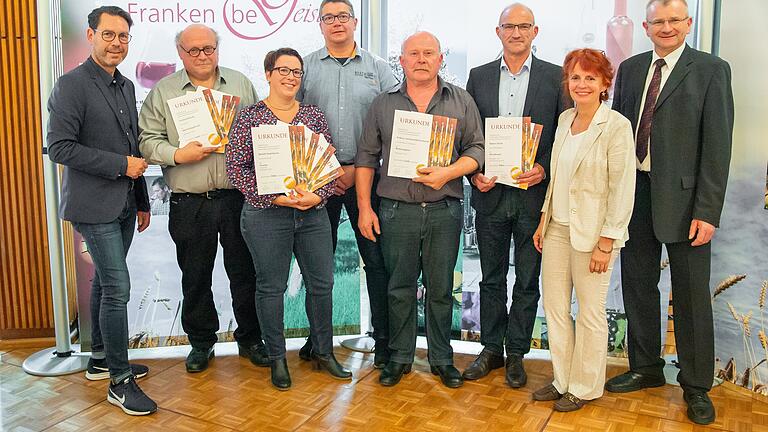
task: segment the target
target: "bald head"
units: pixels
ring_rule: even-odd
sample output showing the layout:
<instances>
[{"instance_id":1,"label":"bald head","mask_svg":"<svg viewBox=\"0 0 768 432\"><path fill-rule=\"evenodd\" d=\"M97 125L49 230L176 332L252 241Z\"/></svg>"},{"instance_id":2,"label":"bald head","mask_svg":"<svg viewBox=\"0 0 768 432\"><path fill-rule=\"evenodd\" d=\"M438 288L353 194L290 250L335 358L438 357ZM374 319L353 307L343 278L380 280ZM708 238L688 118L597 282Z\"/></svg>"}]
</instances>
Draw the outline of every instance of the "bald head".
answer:
<instances>
[{"instance_id":1,"label":"bald head","mask_svg":"<svg viewBox=\"0 0 768 432\"><path fill-rule=\"evenodd\" d=\"M217 32L211 28L206 26L202 24L191 24L176 34L175 41L176 45L182 44L183 46L185 37L193 38L197 39L201 36L212 36L216 46L219 42L219 36Z\"/></svg>"},{"instance_id":2,"label":"bald head","mask_svg":"<svg viewBox=\"0 0 768 432\"><path fill-rule=\"evenodd\" d=\"M419 31L406 38L403 42L401 46L401 55L406 52L406 48L409 43L414 43L418 42L420 44L428 43L428 39L431 39L434 43L436 47L437 52L441 52L441 47L439 39L433 34L429 32L425 31Z\"/></svg>"},{"instance_id":3,"label":"bald head","mask_svg":"<svg viewBox=\"0 0 768 432\"><path fill-rule=\"evenodd\" d=\"M437 81L437 76L441 66L443 58L440 48L440 43L436 36L431 33L425 31L421 31L410 36L403 42L401 50L400 63L407 81L411 84L420 85L435 85Z\"/></svg>"},{"instance_id":4,"label":"bald head","mask_svg":"<svg viewBox=\"0 0 768 432\"><path fill-rule=\"evenodd\" d=\"M520 16L528 16L530 20L529 21L530 23L535 24L535 20L533 12L530 8L525 5L521 3L513 3L503 9L500 15L499 20L499 25L507 22L507 18L511 15Z\"/></svg>"}]
</instances>

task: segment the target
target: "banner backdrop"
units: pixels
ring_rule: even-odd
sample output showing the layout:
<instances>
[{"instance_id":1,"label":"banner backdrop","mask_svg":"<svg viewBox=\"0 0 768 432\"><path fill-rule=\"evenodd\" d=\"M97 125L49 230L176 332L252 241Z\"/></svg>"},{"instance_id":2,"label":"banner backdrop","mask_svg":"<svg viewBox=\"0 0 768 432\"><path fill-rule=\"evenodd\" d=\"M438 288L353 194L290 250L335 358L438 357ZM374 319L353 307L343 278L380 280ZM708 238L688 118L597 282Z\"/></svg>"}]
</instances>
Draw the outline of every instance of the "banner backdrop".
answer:
<instances>
[{"instance_id":1,"label":"banner backdrop","mask_svg":"<svg viewBox=\"0 0 768 432\"><path fill-rule=\"evenodd\" d=\"M269 50L287 46L297 49L303 56L324 45L319 29L319 1L303 0L154 0L132 1L118 0L109 2L128 11L134 22L128 57L119 67L121 72L135 83L138 110L153 86L163 77L183 67L175 47L174 38L177 32L194 23L204 24L216 30L220 36L219 51L219 64L242 72L253 82L261 98L269 93L263 70L263 58ZM187 343L180 324L181 274L176 261L175 247L168 232L168 190L159 167L153 165L146 173L152 204L151 226L143 233L135 235L128 259L132 282L131 299L128 307L130 347L154 346ZM361 327L361 285L364 291L364 278L360 277L359 260L353 234L346 216L342 214L336 258L333 321L335 334L358 334ZM64 70L68 71L80 64L91 52L85 37L88 12L106 3L99 1L61 1ZM76 249L79 253L76 261L81 342L84 349L90 349L90 322L89 302L93 267L82 239L75 233ZM228 280L223 266L222 251L219 246L213 277L213 289L219 315L220 339L229 340L236 325L233 315ZM304 291L298 269L294 264L286 298L285 316L286 334L290 336L305 335L308 323L304 309ZM359 14L360 0L352 2Z\"/></svg>"}]
</instances>

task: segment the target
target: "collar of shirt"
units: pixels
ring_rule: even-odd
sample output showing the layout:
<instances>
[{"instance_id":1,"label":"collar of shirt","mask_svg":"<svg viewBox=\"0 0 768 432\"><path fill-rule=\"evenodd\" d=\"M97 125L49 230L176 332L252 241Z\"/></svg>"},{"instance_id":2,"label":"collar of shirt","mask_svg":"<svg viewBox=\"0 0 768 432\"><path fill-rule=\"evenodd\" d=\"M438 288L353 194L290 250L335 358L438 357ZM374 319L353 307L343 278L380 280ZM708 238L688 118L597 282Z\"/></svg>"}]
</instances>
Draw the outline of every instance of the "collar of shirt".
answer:
<instances>
[{"instance_id":1,"label":"collar of shirt","mask_svg":"<svg viewBox=\"0 0 768 432\"><path fill-rule=\"evenodd\" d=\"M530 71L532 62L532 54L529 52L528 56L522 66L520 70L516 73L511 72L507 66L503 56L502 57L500 63L500 70L507 73L511 75L518 76L524 72Z\"/></svg>"},{"instance_id":2,"label":"collar of shirt","mask_svg":"<svg viewBox=\"0 0 768 432\"><path fill-rule=\"evenodd\" d=\"M401 93L407 97L407 80L404 76L402 82L396 85L389 90L388 89L388 93L392 94L397 93ZM441 94L446 93L451 91L451 89L443 79L439 76L437 77L438 83L438 90Z\"/></svg>"},{"instance_id":3,"label":"collar of shirt","mask_svg":"<svg viewBox=\"0 0 768 432\"><path fill-rule=\"evenodd\" d=\"M687 44L685 43L664 57L662 58L665 60L666 66L670 70L674 69L675 65L679 60ZM654 63L661 58L654 49L652 53L651 69L653 67Z\"/></svg>"},{"instance_id":4,"label":"collar of shirt","mask_svg":"<svg viewBox=\"0 0 768 432\"><path fill-rule=\"evenodd\" d=\"M179 78L179 88L182 90L186 89L189 86L196 90L197 87L191 81L186 70L187 69L182 69ZM216 81L214 85L214 89L220 88L222 84L226 84L227 80L226 75L227 75L227 71L221 68L217 67L217 77Z\"/></svg>"},{"instance_id":5,"label":"collar of shirt","mask_svg":"<svg viewBox=\"0 0 768 432\"><path fill-rule=\"evenodd\" d=\"M335 60L337 57L332 56L325 45L320 50L320 58L323 60L328 59ZM352 56L348 57L349 58L356 58L360 57L360 53L358 49L357 45L355 42L355 47Z\"/></svg>"},{"instance_id":6,"label":"collar of shirt","mask_svg":"<svg viewBox=\"0 0 768 432\"><path fill-rule=\"evenodd\" d=\"M111 75L95 62L90 55L86 61L90 63L97 71L98 76L101 78L108 87L114 82L118 85L122 87L125 82L125 78L118 69L115 69L114 75Z\"/></svg>"}]
</instances>

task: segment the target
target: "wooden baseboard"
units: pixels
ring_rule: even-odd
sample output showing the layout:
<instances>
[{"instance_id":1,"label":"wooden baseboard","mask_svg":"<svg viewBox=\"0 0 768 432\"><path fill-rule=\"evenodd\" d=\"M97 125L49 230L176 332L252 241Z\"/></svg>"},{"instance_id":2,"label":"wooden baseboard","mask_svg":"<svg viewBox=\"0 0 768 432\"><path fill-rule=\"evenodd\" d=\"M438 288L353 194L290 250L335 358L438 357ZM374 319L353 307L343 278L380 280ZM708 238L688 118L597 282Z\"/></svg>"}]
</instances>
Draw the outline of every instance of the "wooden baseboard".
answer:
<instances>
[{"instance_id":1,"label":"wooden baseboard","mask_svg":"<svg viewBox=\"0 0 768 432\"><path fill-rule=\"evenodd\" d=\"M9 351L14 349L31 348L41 348L41 349L55 346L55 337L44 337L42 338L32 338L16 339L0 340L0 350Z\"/></svg>"},{"instance_id":2,"label":"wooden baseboard","mask_svg":"<svg viewBox=\"0 0 768 432\"><path fill-rule=\"evenodd\" d=\"M44 328L42 329L0 329L0 341L4 341L18 339L52 338L55 334L54 328Z\"/></svg>"}]
</instances>

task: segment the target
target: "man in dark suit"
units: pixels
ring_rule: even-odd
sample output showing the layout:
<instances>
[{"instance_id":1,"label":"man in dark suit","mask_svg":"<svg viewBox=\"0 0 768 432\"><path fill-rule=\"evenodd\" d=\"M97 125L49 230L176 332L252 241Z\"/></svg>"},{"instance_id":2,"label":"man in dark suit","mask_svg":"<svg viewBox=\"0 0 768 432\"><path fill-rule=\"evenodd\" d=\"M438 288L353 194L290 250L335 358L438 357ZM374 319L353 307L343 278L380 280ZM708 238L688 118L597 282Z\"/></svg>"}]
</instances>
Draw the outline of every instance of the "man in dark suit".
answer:
<instances>
[{"instance_id":1,"label":"man in dark suit","mask_svg":"<svg viewBox=\"0 0 768 432\"><path fill-rule=\"evenodd\" d=\"M734 114L730 66L719 58L690 48L684 41L692 23L685 0L651 0L646 7L647 18L643 24L655 50L629 58L620 65L617 75L613 107L631 121L636 134L637 182L634 211L629 227L629 240L621 255L623 297L628 321L628 343L630 371L606 382L606 391L627 392L664 385L664 361L661 357L660 296L657 285L660 277L661 245L665 245L669 256L672 285L676 343L680 368L678 379L689 407L687 416L696 423L707 424L715 420L715 411L707 394L713 382L714 364L713 324L709 284L710 273L711 239L718 224L724 200L730 159Z\"/></svg>"},{"instance_id":2,"label":"man in dark suit","mask_svg":"<svg viewBox=\"0 0 768 432\"><path fill-rule=\"evenodd\" d=\"M128 364L128 338L127 305L130 295L130 280L126 260L135 225L140 233L150 225L149 201L143 173L147 166L138 149L138 118L133 84L118 71L117 67L127 55L132 21L129 14L118 7L106 6L95 9L88 16L87 38L92 47L91 55L85 62L58 80L49 99L48 152L51 160L64 166L60 210L61 218L69 221L84 238L95 267L91 296L92 332L93 350L86 375L90 380L111 378L106 400L132 415L146 415L156 411L157 406L136 384L135 379L148 373L146 366Z\"/></svg>"},{"instance_id":3,"label":"man in dark suit","mask_svg":"<svg viewBox=\"0 0 768 432\"><path fill-rule=\"evenodd\" d=\"M467 86L479 109L482 119L503 116L530 116L532 121L544 125L534 168L520 176L519 180L530 184L528 191L495 183L495 179L476 172L470 179L473 187L471 203L477 214L476 225L482 275L480 286L480 315L481 339L484 349L463 374L465 379L480 379L493 369L505 366L504 351L506 347L506 383L514 388L523 387L528 380L521 360L529 351L539 298L539 278L541 259L532 242L532 236L537 228L547 186L546 174L549 170L550 153L559 115L565 108L562 93L562 68L541 60L531 54L531 45L538 32L532 11L522 4L515 3L502 10L496 32L503 45L503 57L471 70ZM507 312L507 278L510 244L514 239L515 282L512 295L512 304Z\"/></svg>"}]
</instances>

